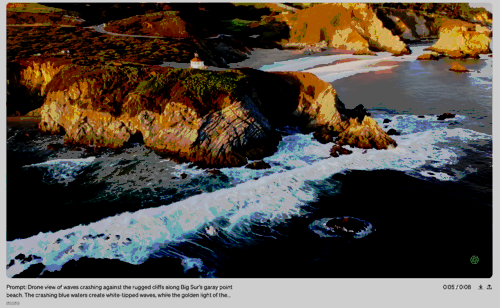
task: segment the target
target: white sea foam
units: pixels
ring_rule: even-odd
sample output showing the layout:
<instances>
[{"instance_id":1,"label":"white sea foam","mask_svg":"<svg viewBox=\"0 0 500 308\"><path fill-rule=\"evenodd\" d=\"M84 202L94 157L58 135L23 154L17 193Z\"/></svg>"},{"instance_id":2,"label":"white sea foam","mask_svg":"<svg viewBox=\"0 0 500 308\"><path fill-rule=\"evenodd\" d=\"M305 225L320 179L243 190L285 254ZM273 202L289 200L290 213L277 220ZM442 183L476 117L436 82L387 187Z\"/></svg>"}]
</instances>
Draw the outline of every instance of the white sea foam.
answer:
<instances>
[{"instance_id":1,"label":"white sea foam","mask_svg":"<svg viewBox=\"0 0 500 308\"><path fill-rule=\"evenodd\" d=\"M46 166L52 166L57 165L55 166L64 165L87 165L91 163L95 160L95 157L87 157L89 158L73 159L57 159L51 160L44 162L25 166L25 167Z\"/></svg>"},{"instance_id":2,"label":"white sea foam","mask_svg":"<svg viewBox=\"0 0 500 308\"><path fill-rule=\"evenodd\" d=\"M24 168L43 168L47 169L47 174L51 181L53 181L64 184L67 184L75 180L79 173L86 167L93 163L96 157L87 157L89 158L55 159L40 163L24 166Z\"/></svg>"},{"instance_id":3,"label":"white sea foam","mask_svg":"<svg viewBox=\"0 0 500 308\"><path fill-rule=\"evenodd\" d=\"M435 178L442 181L448 181L453 180L453 177L445 173L441 172L423 171L421 171L420 174L425 177L428 177Z\"/></svg>"},{"instance_id":4,"label":"white sea foam","mask_svg":"<svg viewBox=\"0 0 500 308\"><path fill-rule=\"evenodd\" d=\"M65 230L43 233L28 238L7 242L8 262L19 254L39 256L43 259L21 264L17 262L6 271L9 277L21 272L33 263L42 262L50 270L56 270L70 260L82 257L117 259L133 264L140 264L156 251L173 243L188 241L191 237L205 232L207 225L217 225L218 233L240 242L251 241L251 225L264 223L269 229L293 216L306 214L303 206L317 199L317 191L307 184L311 182L321 183L332 175L349 170L366 170L389 169L402 171L413 176L430 177L443 181L457 180L465 171L446 173L428 171L425 167L437 168L456 163L463 152L463 145L474 140L491 140L492 136L461 128L449 128L450 121L463 122L466 118L462 115L446 121L438 121L436 116L419 117L407 115L391 116L391 123L381 124L386 115L374 115L380 124L401 132L401 136L392 136L398 143L398 148L386 150L371 150L353 149L353 154L336 158L329 157L330 144L323 145L313 139L311 135L296 134L284 137L275 154L264 159L272 166L270 170L252 170L244 168L221 168L222 172L229 177L235 186L210 193L206 192L168 205L115 215L87 225L81 225ZM307 58L276 64L263 70L305 70L320 64L327 64L343 58L361 58L359 61L339 64L310 70L326 81L332 81L351 74L393 67L391 63L378 67L371 66L380 61L414 61L426 46L416 46L410 56L394 57L387 53L379 53L377 57L363 56L334 56ZM137 185L143 187L159 185L154 179L162 178L156 173L169 167L168 161L151 154L147 162L139 160L137 170L145 179ZM59 160L43 163L38 167L71 167L96 163L88 159L79 161L71 160ZM112 175L120 158L99 161L103 168L98 169L96 178ZM186 173L190 177L202 176L203 170L182 164L172 168L175 174ZM197 259L181 256L186 269L203 266ZM107 179L123 189L125 179L115 175ZM336 186L327 188L334 194ZM129 160L132 153L125 153ZM266 236L266 234L254 234L254 236ZM137 153L138 158L145 153Z\"/></svg>"},{"instance_id":5,"label":"white sea foam","mask_svg":"<svg viewBox=\"0 0 500 308\"><path fill-rule=\"evenodd\" d=\"M226 224L218 227L225 235L241 242L251 240L251 225L264 223L269 229L293 216L304 214L303 206L317 199L317 191L308 185L309 181L318 182L326 179L334 174L349 170L366 170L389 169L413 173L421 167L429 165L435 168L445 165L456 163L462 152L459 144L478 139L491 140L491 136L460 128L437 127L426 131L408 134L394 137L398 144L398 148L386 150L369 150L353 149L353 154L336 158L325 158L310 162L290 170L282 170L255 180L250 179L234 187L194 196L173 204L140 210L133 213L127 212L86 225L81 225L65 230L44 233L25 239L14 240L7 243L8 262L20 253L39 256L48 269L55 270L70 260L82 257L118 259L133 264L139 264L146 260L151 254L170 243L189 240L191 236L204 232L207 225L221 219L225 220ZM330 145L322 145L310 139L302 144L303 154L323 156ZM269 158L269 162L293 160L294 149L287 149L286 143L281 146L281 153ZM35 260L24 264L17 263L6 271L10 277L22 271L31 264L39 261ZM303 141L309 139L309 134L295 137ZM440 180L450 180L442 175ZM246 172L242 169L233 168L240 172Z\"/></svg>"}]
</instances>

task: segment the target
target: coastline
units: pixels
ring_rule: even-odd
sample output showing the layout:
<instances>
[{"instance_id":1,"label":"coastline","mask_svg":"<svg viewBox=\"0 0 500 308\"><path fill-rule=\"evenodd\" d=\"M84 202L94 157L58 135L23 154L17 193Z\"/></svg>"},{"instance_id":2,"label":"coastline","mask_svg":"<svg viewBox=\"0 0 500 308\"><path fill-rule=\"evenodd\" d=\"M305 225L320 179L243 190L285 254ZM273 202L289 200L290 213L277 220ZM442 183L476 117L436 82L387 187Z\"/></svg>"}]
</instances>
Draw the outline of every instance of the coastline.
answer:
<instances>
[{"instance_id":1,"label":"coastline","mask_svg":"<svg viewBox=\"0 0 500 308\"><path fill-rule=\"evenodd\" d=\"M350 55L354 53L354 51L347 51L331 49L319 52L314 52L308 53L306 48L301 50L293 49L267 49L256 48L250 52L249 59L239 62L231 63L229 65L231 69L244 67L258 69L265 65L270 65L279 62L309 57L314 57L343 54Z\"/></svg>"},{"instance_id":2,"label":"coastline","mask_svg":"<svg viewBox=\"0 0 500 308\"><path fill-rule=\"evenodd\" d=\"M342 173L336 173L324 181L322 187L329 187L325 184L336 181L343 183L343 188L352 190L341 191L337 194L325 194L315 205L319 211L314 213L314 218L331 217L345 215L359 216L372 222L377 229L377 233L363 241L356 242L352 249L341 255L334 255L329 252L342 247L347 244L340 243L330 244L324 251L320 249L314 253L318 255L305 255L290 261L290 266L295 266L294 271L281 271L263 262L255 262L246 266L252 270L244 270L237 275L247 277L253 274L256 278L265 277L265 272L276 277L310 278L312 274L317 278L324 274L325 278L334 276L351 277L356 274L362 277L392 276L384 271L373 270L373 266L366 266L366 271L360 271L361 275L350 271L340 272L338 270L324 271L333 256L340 262L365 262L361 254L357 254L361 249L366 250L372 248L381 243L387 247L391 247L395 239L401 242L416 239L405 246L403 250L392 251L392 255L398 257L395 261L386 263L385 269L395 262L401 267L405 265L407 255L414 253L412 245L421 234L408 231L398 232L394 235L390 231L403 229L409 225L411 230L418 230L420 222L419 218L409 217L411 218L400 217L397 213L398 205L393 203L382 204L383 214L370 212L370 208L362 207L354 208L348 205L354 189L358 187L371 187L372 192L365 195L370 196L375 195L377 191L389 183L389 187L396 187L401 183L401 187L412 187L412 189L402 192L396 188L397 194L391 194L392 200L401 200L410 193L414 194L425 191L427 195L438 196L439 200L434 202L427 208L430 210L444 204L451 204L448 199L435 192L445 188L452 192L445 196L454 196L453 191L461 191L460 183L444 182L416 180L411 176L391 171L375 171L376 174L361 171L349 171L347 176ZM76 268L77 260L72 260L65 264L63 270L51 272L45 269L40 265L35 264L15 277L41 277L45 278L60 277L87 277L83 275L95 276L97 272L105 278L116 277L120 273L127 270L127 276L144 278L151 275L170 275L163 272L157 272L153 270L156 264L168 264L167 268L174 268L172 276L185 278L192 277L200 277L210 271L203 272L200 268L195 267L184 272L179 264L183 261L166 259L158 259L152 256L142 264L137 265L119 260L96 259L85 256ZM249 59L236 63L242 65L246 62L257 69L264 65L282 61L318 56L333 55L333 51L327 51L310 55L299 53L295 50L259 50L253 51ZM256 258L264 251L269 251L270 247L274 247L274 242L262 242L255 251L249 248L244 250L240 255L238 251L226 251L227 255L223 253L218 256L240 261L242 257L250 255ZM227 278L232 276L233 270L239 266L238 262L229 263L224 267L208 258L203 258L203 253L193 255L204 261L203 265L217 270L216 275ZM280 226L278 230L290 230L286 236L301 236L313 218L303 218L297 217L292 224ZM465 259L469 256L469 249L459 249L448 244L447 248L454 248L453 252L463 258L454 260L449 268L444 268L440 275L453 275L453 269L459 266L463 266L460 260ZM20 116L22 117L9 117L8 121L16 123L32 123L36 119L32 117ZM489 218L489 208L481 207L479 213L481 219L477 226L483 226L485 221ZM450 208L443 210L438 215L439 221L445 221L451 211ZM322 204L345 204L344 208L339 208L324 210ZM482 256L491 254L482 245L470 245L474 248L480 250ZM464 206L464 210L454 213L456 219L464 220L460 214L472 210ZM384 256L376 256L369 264L375 264L386 260ZM376 187L369 186L379 178L387 179L384 183ZM425 230L431 239L435 229L444 227L440 225L434 225L432 230ZM331 64L339 64L351 62L353 58L334 61ZM465 268L465 275L477 276L478 272ZM483 267L479 275L489 275L490 267ZM223 245L218 246L210 241L199 240L196 244L208 242L223 251ZM416 270L405 272L405 275L425 275ZM415 262L422 259L428 251L424 251L414 258ZM482 229L476 232L481 236L488 233L489 229ZM422 249L426 247L440 247L434 242L428 243ZM428 205L428 200L422 196L419 203ZM69 192L64 195L58 194L68 200L73 194ZM176 246L180 249L189 249L188 244ZM462 234L462 238L467 238L471 244L470 234ZM367 197L366 202L360 202L361 205L374 201ZM472 157L470 161L477 161L483 157ZM358 184L360 179L366 179L363 185ZM397 176L398 180L391 183L390 179ZM373 157L373 153L366 153L367 157ZM323 239L317 239L316 243L323 243ZM417 190L412 183L420 184ZM61 231L71 227L61 226ZM69 223L72 227L80 222ZM481 179L490 177L487 173ZM189 198L179 201L186 203ZM478 182L477 177L471 182ZM283 245L283 249L291 246ZM49 235L49 230L43 232ZM136 199L135 204L141 201ZM393 277L398 277L396 272ZM59 210L63 211L63 205ZM304 245L309 242L303 241ZM194 182L198 180L193 177ZM124 232L118 234L123 236ZM280 177L278 181L283 181ZM266 269L258 272L262 268ZM441 171L432 171L437 173ZM487 262L481 263L487 265Z\"/></svg>"}]
</instances>

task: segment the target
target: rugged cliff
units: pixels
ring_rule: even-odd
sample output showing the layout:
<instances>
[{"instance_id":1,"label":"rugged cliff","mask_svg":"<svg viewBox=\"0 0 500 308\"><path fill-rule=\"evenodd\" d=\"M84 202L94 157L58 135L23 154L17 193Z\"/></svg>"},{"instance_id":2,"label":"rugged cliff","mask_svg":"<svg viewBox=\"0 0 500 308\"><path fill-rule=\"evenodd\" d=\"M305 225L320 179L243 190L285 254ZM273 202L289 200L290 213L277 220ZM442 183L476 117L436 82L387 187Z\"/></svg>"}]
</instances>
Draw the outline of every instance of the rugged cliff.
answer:
<instances>
[{"instance_id":1,"label":"rugged cliff","mask_svg":"<svg viewBox=\"0 0 500 308\"><path fill-rule=\"evenodd\" d=\"M492 24L492 14L481 8L470 8L467 3L432 4L388 4L373 4L374 10L387 28L407 42L425 39L439 39L431 49L444 55L454 58L476 57L480 54L491 53L490 46L492 33L489 28Z\"/></svg>"},{"instance_id":2,"label":"rugged cliff","mask_svg":"<svg viewBox=\"0 0 500 308\"><path fill-rule=\"evenodd\" d=\"M481 54L486 54L491 53L490 45L491 41L491 31L480 25L452 19L449 19L443 23L439 31L439 40L432 46L429 49L450 57L455 58L477 57Z\"/></svg>"},{"instance_id":3,"label":"rugged cliff","mask_svg":"<svg viewBox=\"0 0 500 308\"><path fill-rule=\"evenodd\" d=\"M387 51L397 54L408 54L409 50L406 44L384 27L382 22L376 15L369 5L357 3L340 3L338 4L321 4L299 11L295 14L291 15L285 15L283 18L288 24L290 28L290 42L312 44L323 41L327 42L329 46L339 49L350 50L367 53L371 50L376 51Z\"/></svg>"},{"instance_id":4,"label":"rugged cliff","mask_svg":"<svg viewBox=\"0 0 500 308\"><path fill-rule=\"evenodd\" d=\"M381 20L386 28L390 29L393 33L401 38L404 42L417 41L421 39L437 38L442 23L450 18L444 15L409 9L381 8L377 8L375 11L377 15Z\"/></svg>"},{"instance_id":5,"label":"rugged cliff","mask_svg":"<svg viewBox=\"0 0 500 308\"><path fill-rule=\"evenodd\" d=\"M43 131L53 133L64 133L66 143L73 144L94 145L100 147L120 148L132 138L142 138L146 146L164 153L176 161L189 161L204 167L239 166L246 164L248 160L260 159L275 152L281 136L275 129L278 125L298 125L308 132L321 130L323 134L338 138L339 143L358 147L384 149L397 145L360 106L352 110L346 109L331 86L310 73L293 72L271 73L250 69L218 71L210 71L153 67L135 67L102 65L82 66L69 63L56 65L34 61L23 66L19 75L32 78L39 87L40 94L44 97L39 128Z\"/></svg>"}]
</instances>

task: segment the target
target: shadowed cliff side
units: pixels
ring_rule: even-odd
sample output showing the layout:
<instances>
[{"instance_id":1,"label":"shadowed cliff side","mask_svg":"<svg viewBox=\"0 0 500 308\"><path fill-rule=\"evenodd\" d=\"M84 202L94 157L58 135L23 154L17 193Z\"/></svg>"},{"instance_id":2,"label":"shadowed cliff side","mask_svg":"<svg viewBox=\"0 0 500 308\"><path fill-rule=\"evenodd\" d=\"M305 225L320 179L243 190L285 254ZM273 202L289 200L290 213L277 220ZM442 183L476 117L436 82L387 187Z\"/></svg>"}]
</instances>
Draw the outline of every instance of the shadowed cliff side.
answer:
<instances>
[{"instance_id":1,"label":"shadowed cliff side","mask_svg":"<svg viewBox=\"0 0 500 308\"><path fill-rule=\"evenodd\" d=\"M310 73L294 72L270 73L251 69L216 71L154 67L135 67L102 65L86 66L69 64L62 67L43 88L45 102L41 109L40 130L51 133L65 133L65 143L70 144L82 144L113 148L120 148L131 138L141 135L145 145L179 162L189 161L203 167L241 166L252 160L261 159L275 152L281 136L274 128L279 125L297 125L307 131L321 131L332 138L338 136L338 142L358 147L384 149L397 145L360 106L350 111L339 101L335 90L328 84ZM54 67L49 63L31 62L30 66L23 69L20 74L24 76L44 75L45 70Z\"/></svg>"},{"instance_id":2,"label":"shadowed cliff side","mask_svg":"<svg viewBox=\"0 0 500 308\"><path fill-rule=\"evenodd\" d=\"M52 58L45 61L19 60L15 62L8 62L7 69L7 115L23 115L30 111L41 107L44 101L46 93L45 89L47 85L58 72L72 61L66 59L60 59Z\"/></svg>"},{"instance_id":3,"label":"shadowed cliff side","mask_svg":"<svg viewBox=\"0 0 500 308\"><path fill-rule=\"evenodd\" d=\"M379 8L375 9L377 16L383 23L386 28L391 29L393 33L401 38L405 42L417 41L421 39L437 38L440 28L445 20L450 19L444 15L428 13L423 11L417 11L409 9Z\"/></svg>"}]
</instances>

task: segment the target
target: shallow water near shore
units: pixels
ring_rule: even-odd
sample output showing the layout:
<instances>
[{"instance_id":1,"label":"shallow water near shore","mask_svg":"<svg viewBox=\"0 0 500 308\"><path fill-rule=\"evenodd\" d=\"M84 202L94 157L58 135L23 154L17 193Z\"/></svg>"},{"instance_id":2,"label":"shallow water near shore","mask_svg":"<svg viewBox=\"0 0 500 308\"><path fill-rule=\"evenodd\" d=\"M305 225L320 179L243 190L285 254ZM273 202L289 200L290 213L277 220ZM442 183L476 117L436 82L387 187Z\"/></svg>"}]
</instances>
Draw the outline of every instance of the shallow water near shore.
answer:
<instances>
[{"instance_id":1,"label":"shallow water near shore","mask_svg":"<svg viewBox=\"0 0 500 308\"><path fill-rule=\"evenodd\" d=\"M386 130L393 128L401 134L395 138L399 147L388 150L370 150L352 149L354 154L333 158L329 153L332 144L323 145L292 127L279 128L284 134L277 152L264 160L271 165L271 169L221 168L222 175L215 176L186 164L176 164L135 143L123 150L94 153L70 149L46 150L49 143L62 143L62 136L39 135L33 125L8 124L7 276L60 277L122 277L124 271L132 277L155 277L163 259L162 277L309 277L402 277L491 277L492 270L492 59L468 60L465 64L474 73L458 74L448 71L448 61L416 61L412 57L400 60L381 53L377 61L387 61L378 66L372 66L374 57L328 66L329 61L338 60L340 56L302 58L276 67L314 71L320 64L318 76L332 83L342 101L351 109L361 103ZM343 216L356 217L373 225L373 232L363 238L323 238L309 228L312 223L323 219ZM436 117L443 112L457 113L454 118L441 121ZM476 267L469 262L472 255L478 255L481 261ZM25 131L32 137L27 140L20 138Z\"/></svg>"}]
</instances>

